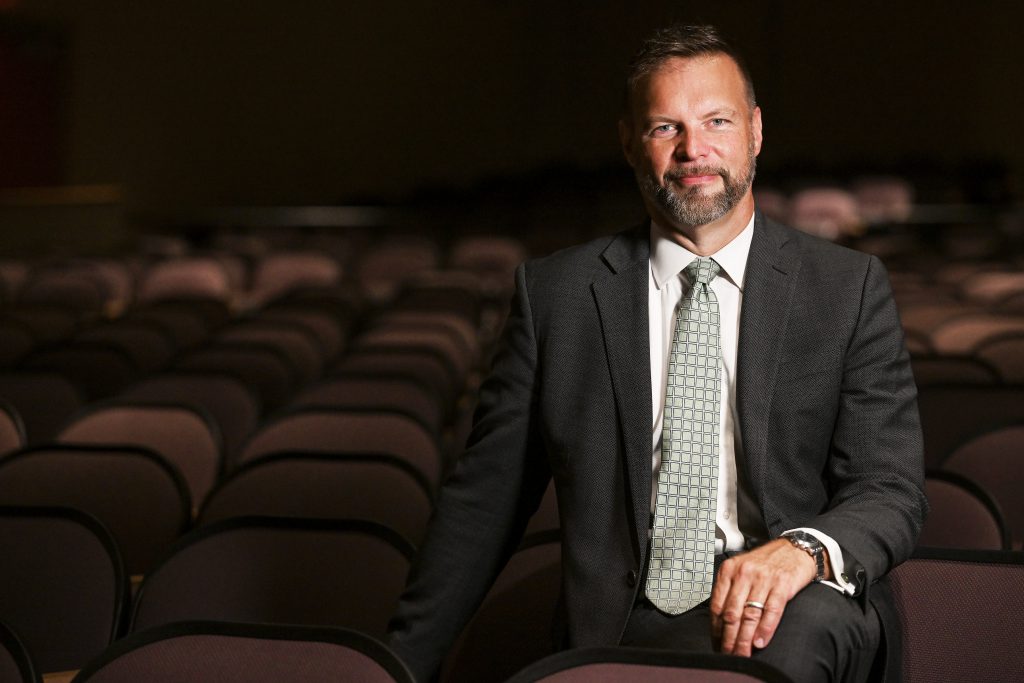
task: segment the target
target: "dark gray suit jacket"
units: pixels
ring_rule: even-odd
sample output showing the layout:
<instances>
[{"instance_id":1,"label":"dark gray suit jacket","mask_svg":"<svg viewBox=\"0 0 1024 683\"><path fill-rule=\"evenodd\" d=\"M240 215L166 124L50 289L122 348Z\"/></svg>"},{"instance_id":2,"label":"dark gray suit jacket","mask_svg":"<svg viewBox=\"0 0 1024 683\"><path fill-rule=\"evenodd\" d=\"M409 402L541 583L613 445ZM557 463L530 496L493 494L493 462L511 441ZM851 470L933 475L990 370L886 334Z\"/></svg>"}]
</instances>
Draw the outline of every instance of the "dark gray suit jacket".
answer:
<instances>
[{"instance_id":1,"label":"dark gray suit jacket","mask_svg":"<svg viewBox=\"0 0 1024 683\"><path fill-rule=\"evenodd\" d=\"M636 595L647 546L651 485L651 398L648 323L649 234L647 224L524 264L517 272L517 289L500 353L482 389L468 448L446 485L391 627L390 644L422 680L431 675L515 548L552 475L556 485L562 526L565 645L574 647L618 644ZM738 348L737 407L745 457L738 465L772 538L788 528L810 526L828 534L843 548L848 573L866 602L869 586L912 552L924 515L922 448L914 382L887 276L878 259L828 243L767 220L758 212L745 278Z\"/></svg>"}]
</instances>

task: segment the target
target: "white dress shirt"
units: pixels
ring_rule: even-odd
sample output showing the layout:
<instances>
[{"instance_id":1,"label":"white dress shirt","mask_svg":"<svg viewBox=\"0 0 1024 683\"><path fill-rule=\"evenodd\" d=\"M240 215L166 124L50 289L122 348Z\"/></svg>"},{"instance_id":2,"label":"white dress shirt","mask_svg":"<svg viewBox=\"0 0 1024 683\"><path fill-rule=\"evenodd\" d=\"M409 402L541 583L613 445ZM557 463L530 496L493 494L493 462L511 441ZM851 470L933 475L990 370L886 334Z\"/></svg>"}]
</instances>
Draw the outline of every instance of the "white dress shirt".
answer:
<instances>
[{"instance_id":1,"label":"white dress shirt","mask_svg":"<svg viewBox=\"0 0 1024 683\"><path fill-rule=\"evenodd\" d=\"M742 443L736 408L736 376L739 326L746 266L753 234L754 218L753 214L741 233L712 256L722 270L710 284L717 298L720 317L720 342L722 353L722 399L719 427L720 444L716 523L716 553L745 549L746 540L739 527L738 509L741 504L753 509L752 499L739 486L737 472L737 455L742 456ZM649 339L653 414L652 437L652 487L651 510L655 509L657 494L657 479L661 463L662 427L668 365L674 331L676 306L689 286L682 271L697 256L670 239L666 230L652 222L650 238L651 248L649 279ZM838 544L829 536L813 529L806 529L827 547L834 580L825 583L851 595L855 588L843 579L844 560Z\"/></svg>"}]
</instances>

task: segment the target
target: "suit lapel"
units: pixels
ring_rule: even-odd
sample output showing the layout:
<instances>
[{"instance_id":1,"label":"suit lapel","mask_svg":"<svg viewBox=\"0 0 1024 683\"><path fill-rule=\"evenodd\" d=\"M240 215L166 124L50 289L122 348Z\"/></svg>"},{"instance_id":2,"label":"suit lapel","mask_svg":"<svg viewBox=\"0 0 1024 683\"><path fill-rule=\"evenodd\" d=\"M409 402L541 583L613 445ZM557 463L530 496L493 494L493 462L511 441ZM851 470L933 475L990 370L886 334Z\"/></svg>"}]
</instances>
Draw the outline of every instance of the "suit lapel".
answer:
<instances>
[{"instance_id":1,"label":"suit lapel","mask_svg":"<svg viewBox=\"0 0 1024 683\"><path fill-rule=\"evenodd\" d=\"M617 236L601 255L610 271L595 278L592 288L597 305L617 410L623 434L627 473L637 535L635 539L638 553L642 556L650 513L651 477L651 436L652 414L650 372L648 306L649 250L649 232L646 224Z\"/></svg>"},{"instance_id":2,"label":"suit lapel","mask_svg":"<svg viewBox=\"0 0 1024 683\"><path fill-rule=\"evenodd\" d=\"M794 286L800 266L799 250L783 228L767 220L758 212L745 277L739 335L737 382L737 407L743 444L743 465L747 482L763 482L771 480L764 475L769 464L768 440L769 428L768 420ZM768 528L772 528L776 520L770 518L765 506L764 491L753 485L751 492L757 501Z\"/></svg>"}]
</instances>

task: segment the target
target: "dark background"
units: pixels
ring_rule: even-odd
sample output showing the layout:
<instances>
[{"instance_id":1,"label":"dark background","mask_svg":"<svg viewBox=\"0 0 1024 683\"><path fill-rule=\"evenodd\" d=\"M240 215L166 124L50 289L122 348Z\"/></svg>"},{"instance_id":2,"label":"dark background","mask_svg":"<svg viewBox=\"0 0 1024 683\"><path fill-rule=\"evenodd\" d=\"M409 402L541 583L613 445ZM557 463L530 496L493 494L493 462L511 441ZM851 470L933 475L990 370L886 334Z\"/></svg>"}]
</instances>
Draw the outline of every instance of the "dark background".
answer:
<instances>
[{"instance_id":1,"label":"dark background","mask_svg":"<svg viewBox=\"0 0 1024 683\"><path fill-rule=\"evenodd\" d=\"M1018 198L1024 185L1021 110L1024 83L1024 4L1009 2L648 2L632 3L452 0L441 2L206 0L5 0L0 5L0 120L1 186L113 186L117 202L136 212L185 210L202 206L429 202L546 187L549 194L631 182L619 152L615 127L625 63L650 29L674 20L714 22L748 55L764 114L765 145L760 162L762 182L788 183L803 176L846 179L860 173L906 172L915 175L925 201L1003 201Z\"/></svg>"}]
</instances>

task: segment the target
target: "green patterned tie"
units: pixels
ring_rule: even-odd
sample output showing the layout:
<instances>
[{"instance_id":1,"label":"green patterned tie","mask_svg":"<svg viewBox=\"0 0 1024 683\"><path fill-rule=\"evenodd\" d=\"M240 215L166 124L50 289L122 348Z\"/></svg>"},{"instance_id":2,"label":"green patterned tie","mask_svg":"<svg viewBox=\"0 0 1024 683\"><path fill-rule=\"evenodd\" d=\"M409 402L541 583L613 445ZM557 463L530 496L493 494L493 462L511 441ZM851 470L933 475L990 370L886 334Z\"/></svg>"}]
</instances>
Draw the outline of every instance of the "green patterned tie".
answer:
<instances>
[{"instance_id":1,"label":"green patterned tie","mask_svg":"<svg viewBox=\"0 0 1024 683\"><path fill-rule=\"evenodd\" d=\"M720 271L720 266L711 258L697 258L683 270L692 286L679 303L669 364L664 412L661 468L658 474L656 511L652 532L646 592L648 598L660 611L675 615L689 610L709 597L713 581L721 393L721 369L720 325L717 299L709 283Z\"/></svg>"}]
</instances>

